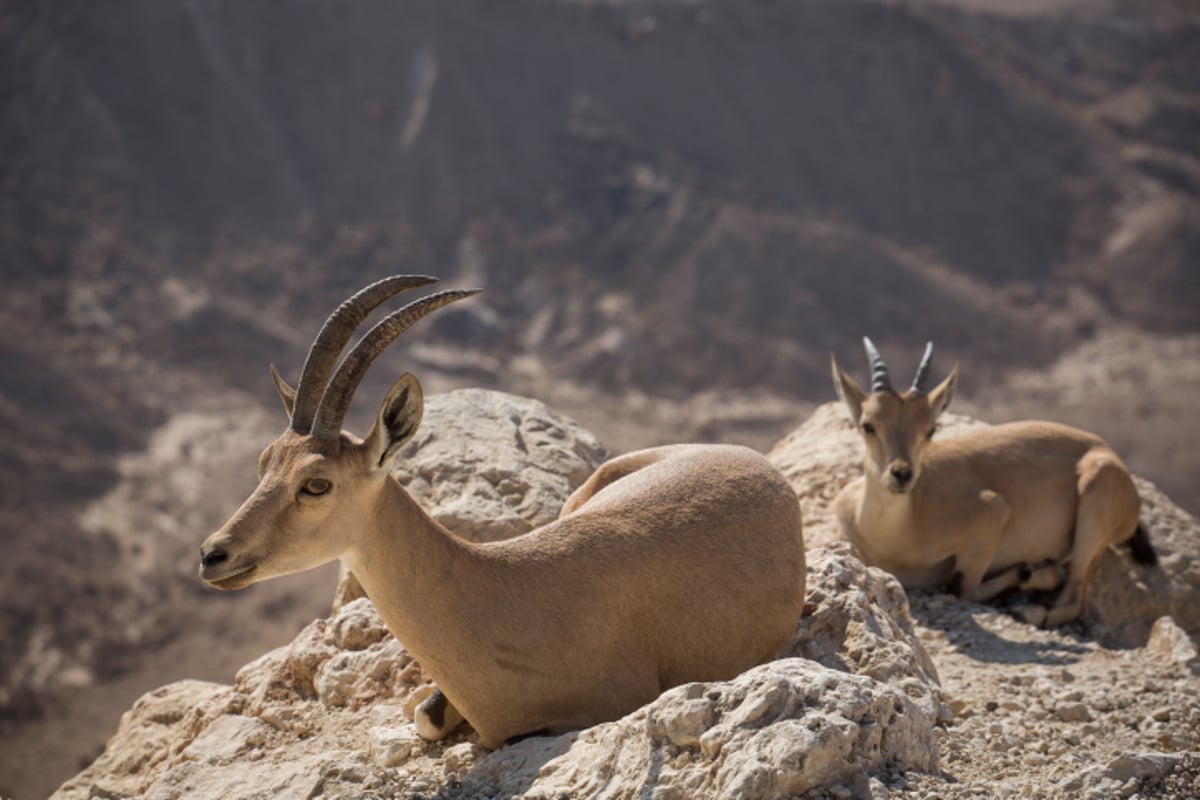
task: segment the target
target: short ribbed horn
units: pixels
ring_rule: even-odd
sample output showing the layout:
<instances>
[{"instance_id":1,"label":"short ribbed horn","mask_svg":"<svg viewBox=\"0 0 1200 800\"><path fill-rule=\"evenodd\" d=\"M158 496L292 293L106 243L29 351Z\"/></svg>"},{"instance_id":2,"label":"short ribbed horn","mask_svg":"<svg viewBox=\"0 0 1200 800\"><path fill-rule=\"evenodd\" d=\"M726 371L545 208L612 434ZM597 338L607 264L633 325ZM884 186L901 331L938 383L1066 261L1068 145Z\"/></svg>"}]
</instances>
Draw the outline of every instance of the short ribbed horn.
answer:
<instances>
[{"instance_id":1,"label":"short ribbed horn","mask_svg":"<svg viewBox=\"0 0 1200 800\"><path fill-rule=\"evenodd\" d=\"M307 434L311 429L320 402L338 358L358 327L371 312L385 301L402 292L434 283L438 279L428 276L403 275L388 277L366 287L341 304L327 319L310 348L299 381L290 427L298 433Z\"/></svg>"},{"instance_id":2,"label":"short ribbed horn","mask_svg":"<svg viewBox=\"0 0 1200 800\"><path fill-rule=\"evenodd\" d=\"M933 346L932 342L927 342L926 348L922 359L917 369L911 389L911 391L925 394L932 363L933 350Z\"/></svg>"},{"instance_id":3,"label":"short ribbed horn","mask_svg":"<svg viewBox=\"0 0 1200 800\"><path fill-rule=\"evenodd\" d=\"M445 291L422 298L387 316L373 327L354 347L340 365L321 399L312 428L312 437L320 439L338 438L350 400L374 359L402 333L422 317L445 305L478 294L481 289Z\"/></svg>"},{"instance_id":4,"label":"short ribbed horn","mask_svg":"<svg viewBox=\"0 0 1200 800\"><path fill-rule=\"evenodd\" d=\"M864 337L863 342L868 357L871 373L871 392L894 392L888 373L887 367L877 349L868 337Z\"/></svg>"}]
</instances>

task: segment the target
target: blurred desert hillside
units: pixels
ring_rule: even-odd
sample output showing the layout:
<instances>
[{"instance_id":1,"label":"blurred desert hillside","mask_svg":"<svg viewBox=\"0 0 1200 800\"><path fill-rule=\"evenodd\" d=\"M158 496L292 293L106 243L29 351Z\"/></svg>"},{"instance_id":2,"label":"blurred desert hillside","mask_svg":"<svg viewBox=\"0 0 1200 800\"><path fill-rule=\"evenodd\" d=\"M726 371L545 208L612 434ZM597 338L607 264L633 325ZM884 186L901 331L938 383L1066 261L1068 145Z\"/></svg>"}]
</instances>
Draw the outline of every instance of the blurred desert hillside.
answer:
<instances>
[{"instance_id":1,"label":"blurred desert hillside","mask_svg":"<svg viewBox=\"0 0 1200 800\"><path fill-rule=\"evenodd\" d=\"M1095 430L1185 509L1200 511L1195 397L1200 393L1200 17L1188 2L616 2L257 2L0 0L0 260L7 290L0 295L0 520L5 546L0 588L0 797L42 797L97 753L120 713L142 691L183 676L228 680L233 669L291 636L329 604L331 569L218 596L194 579L197 546L252 489L257 453L286 423L266 371L270 361L294 382L311 338L331 308L363 284L392 273L426 273L487 291L420 324L372 367L347 424L363 431L392 378L413 370L430 393L472 385L530 395L579 420L613 452L674 440L728 440L767 449L831 397L829 353L865 381L862 334L879 343L898 381L907 380L927 339L937 344L936 375L962 363L956 410L993 422L1038 415Z\"/></svg>"}]
</instances>

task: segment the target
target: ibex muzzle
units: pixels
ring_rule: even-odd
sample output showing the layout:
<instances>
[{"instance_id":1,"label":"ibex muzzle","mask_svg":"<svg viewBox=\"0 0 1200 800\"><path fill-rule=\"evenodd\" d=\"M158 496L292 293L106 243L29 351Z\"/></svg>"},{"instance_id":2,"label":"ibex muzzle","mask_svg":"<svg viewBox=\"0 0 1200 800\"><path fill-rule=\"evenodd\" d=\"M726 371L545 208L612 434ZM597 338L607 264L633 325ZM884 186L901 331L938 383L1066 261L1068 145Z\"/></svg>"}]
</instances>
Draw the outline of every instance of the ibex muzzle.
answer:
<instances>
[{"instance_id":1,"label":"ibex muzzle","mask_svg":"<svg viewBox=\"0 0 1200 800\"><path fill-rule=\"evenodd\" d=\"M346 442L314 439L289 430L263 452L260 462L260 484L221 530L209 537L201 547L200 577L213 587L224 590L239 589L253 582L309 569L339 558L345 541L329 534L331 516L347 514L346 507L357 499L356 481L349 478L359 443L347 437ZM336 484L338 496L331 496Z\"/></svg>"}]
</instances>

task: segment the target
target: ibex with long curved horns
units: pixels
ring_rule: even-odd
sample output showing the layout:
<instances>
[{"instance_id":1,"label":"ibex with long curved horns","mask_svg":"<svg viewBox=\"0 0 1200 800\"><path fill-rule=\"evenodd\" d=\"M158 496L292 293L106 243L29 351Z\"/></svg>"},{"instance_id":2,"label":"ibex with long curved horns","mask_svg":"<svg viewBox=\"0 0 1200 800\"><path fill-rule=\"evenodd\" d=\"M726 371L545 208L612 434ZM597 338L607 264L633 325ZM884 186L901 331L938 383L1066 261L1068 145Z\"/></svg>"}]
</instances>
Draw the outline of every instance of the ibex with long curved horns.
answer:
<instances>
[{"instance_id":1,"label":"ibex with long curved horns","mask_svg":"<svg viewBox=\"0 0 1200 800\"><path fill-rule=\"evenodd\" d=\"M388 459L415 433L423 411L422 391L407 372L392 385L365 440L340 430L348 402L372 360L407 327L428 312L475 292L448 291L426 297L385 318L363 337L334 371L335 361L367 313L398 292L430 283L431 278L399 276L368 286L332 313L313 344L296 390L271 371L292 424L259 458L259 486L231 519L202 545L200 576L215 588L231 589L340 558L358 578L391 630L433 678L440 690L416 709L419 732L437 739L465 716L489 748L531 731L571 729L618 717L682 682L726 679L774 655L788 640L803 611L805 559L798 498L767 459L746 448L709 445L666 446L632 453L604 463L569 499L559 520L516 538L480 545L457 539L425 513L388 472Z\"/></svg>"},{"instance_id":2,"label":"ibex with long curved horns","mask_svg":"<svg viewBox=\"0 0 1200 800\"><path fill-rule=\"evenodd\" d=\"M844 535L858 547L867 563L892 571L908 589L950 585L967 600L984 601L1012 588L1027 591L1061 590L1050 606L1031 604L1016 610L1024 620L1052 627L1076 618L1084 606L1087 583L1099 555L1107 546L1128 541L1137 561L1153 563L1156 555L1138 522L1140 501L1129 472L1117 455L1097 436L1057 423L1029 421L1000 425L942 440L933 440L937 420L952 398L959 367L930 392L926 390L932 359L932 344L928 344L911 389L901 394L892 387L886 365L871 341L864 338L872 379L869 396L832 361L834 383L866 445L864 475L844 488L833 504Z\"/></svg>"}]
</instances>

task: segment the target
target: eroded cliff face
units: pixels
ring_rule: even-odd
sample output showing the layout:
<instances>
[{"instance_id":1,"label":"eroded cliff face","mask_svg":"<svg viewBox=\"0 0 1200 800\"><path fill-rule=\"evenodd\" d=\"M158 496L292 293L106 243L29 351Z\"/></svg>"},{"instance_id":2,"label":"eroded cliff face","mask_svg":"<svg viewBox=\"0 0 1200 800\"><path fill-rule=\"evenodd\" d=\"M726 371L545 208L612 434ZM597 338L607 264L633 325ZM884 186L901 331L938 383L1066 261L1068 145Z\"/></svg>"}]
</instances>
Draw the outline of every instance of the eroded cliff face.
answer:
<instances>
[{"instance_id":1,"label":"eroded cliff face","mask_svg":"<svg viewBox=\"0 0 1200 800\"><path fill-rule=\"evenodd\" d=\"M1103 4L995 17L938 4L514 3L502 9L478 1L446 6L407 1L349 11L319 3L215 6L182 2L134 2L100 12L61 2L4 5L4 88L13 100L0 128L6 148L3 243L22 291L5 309L12 329L53 331L57 348L15 338L7 343L14 364L49 362L46 391L62 402L91 388L72 374L112 363L113 344L132 345L154 369L204 369L233 386L259 376L262 363L306 344L295 335L353 289L397 268L487 283L487 295L433 323L441 342L485 348L484 356L455 365L498 379L507 390L538 377L672 394L751 385L812 400L826 396L825 355L864 334L916 348L926 339L1004 370L1044 366L1115 322L1169 336L1195 334L1200 287L1193 274L1200 184L1190 148L1197 128L1188 58L1196 20L1159 4L1140 13ZM89 412L95 448L135 443L145 423ZM16 381L0 389L24 407ZM120 382L137 382L136 370L119 369Z\"/></svg>"},{"instance_id":2,"label":"eroded cliff face","mask_svg":"<svg viewBox=\"0 0 1200 800\"><path fill-rule=\"evenodd\" d=\"M963 799L994 791L1049 797L1158 790L1165 797L1187 797L1200 764L1200 709L1195 650L1183 627L1199 593L1187 570L1200 551L1200 526L1148 487L1145 520L1164 558L1159 574L1132 574L1115 551L1105 556L1116 565L1099 575L1084 620L1047 632L1016 621L997 608L966 603L932 592L908 598L894 577L861 564L848 544L830 541L826 501L859 469L856 437L837 405L824 406L771 454L799 491L813 539L808 568L808 605L790 644L776 658L729 681L681 685L621 719L557 737L533 737L493 751L482 748L467 725L439 744L423 741L412 725L410 705L429 679L386 629L368 598L355 599L305 628L294 641L241 668L233 685L185 681L150 692L126 713L103 755L59 790L58 799L100 797L207 798L444 796L448 798L598 796L622 798L727 798L940 796ZM404 457L406 481L442 518L469 527L474 512L538 520L586 476L599 451L590 435L535 401L472 390L429 398L435 418L464 419L466 409L489 423L448 436L417 437ZM1131 634L1146 619L1155 624L1131 650L1112 646L1112 637ZM958 416L947 421L944 436L980 424ZM471 463L476 458L506 466L481 477ZM421 476L438 475L436 496L421 484Z\"/></svg>"}]
</instances>

